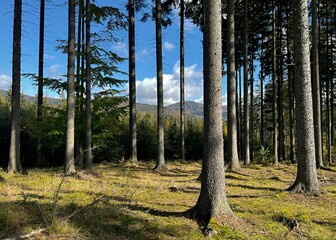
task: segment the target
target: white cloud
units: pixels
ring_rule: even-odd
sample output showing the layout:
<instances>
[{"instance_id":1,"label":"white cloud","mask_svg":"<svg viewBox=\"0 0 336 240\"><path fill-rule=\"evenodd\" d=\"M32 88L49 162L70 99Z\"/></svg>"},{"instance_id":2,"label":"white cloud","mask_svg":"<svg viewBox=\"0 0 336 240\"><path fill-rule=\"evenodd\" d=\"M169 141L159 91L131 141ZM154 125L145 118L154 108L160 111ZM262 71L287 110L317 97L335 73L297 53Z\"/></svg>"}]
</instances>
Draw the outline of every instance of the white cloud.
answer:
<instances>
[{"instance_id":1,"label":"white cloud","mask_svg":"<svg viewBox=\"0 0 336 240\"><path fill-rule=\"evenodd\" d=\"M9 88L12 84L12 80L11 76L5 75L6 74L1 74L0 77L0 88L4 90L8 90Z\"/></svg>"},{"instance_id":2,"label":"white cloud","mask_svg":"<svg viewBox=\"0 0 336 240\"><path fill-rule=\"evenodd\" d=\"M174 48L175 50L175 45L171 44L173 43L168 42L164 42L163 45L163 49L169 51L173 50Z\"/></svg>"},{"instance_id":3,"label":"white cloud","mask_svg":"<svg viewBox=\"0 0 336 240\"><path fill-rule=\"evenodd\" d=\"M202 72L197 69L197 64L185 68L185 100L195 101L195 99L202 97L203 91ZM164 105L169 105L180 101L180 84L179 61L174 66L173 70L171 74L163 74L164 101ZM137 90L137 102L157 105L157 84L156 77L152 78L146 78L142 80L137 80L136 84ZM128 86L126 86L127 92L128 90Z\"/></svg>"},{"instance_id":4,"label":"white cloud","mask_svg":"<svg viewBox=\"0 0 336 240\"><path fill-rule=\"evenodd\" d=\"M113 50L115 50L119 55L120 53L123 57L127 57L129 55L128 51L129 53L128 46L123 42L117 42L112 46Z\"/></svg>"},{"instance_id":5,"label":"white cloud","mask_svg":"<svg viewBox=\"0 0 336 240\"><path fill-rule=\"evenodd\" d=\"M56 75L58 74L60 69L62 66L63 65L58 64L54 64L50 66L49 66L47 70L48 72L48 74L52 75Z\"/></svg>"},{"instance_id":6,"label":"white cloud","mask_svg":"<svg viewBox=\"0 0 336 240\"><path fill-rule=\"evenodd\" d=\"M55 56L51 55L45 53L44 56L44 60L54 60L57 58Z\"/></svg>"}]
</instances>

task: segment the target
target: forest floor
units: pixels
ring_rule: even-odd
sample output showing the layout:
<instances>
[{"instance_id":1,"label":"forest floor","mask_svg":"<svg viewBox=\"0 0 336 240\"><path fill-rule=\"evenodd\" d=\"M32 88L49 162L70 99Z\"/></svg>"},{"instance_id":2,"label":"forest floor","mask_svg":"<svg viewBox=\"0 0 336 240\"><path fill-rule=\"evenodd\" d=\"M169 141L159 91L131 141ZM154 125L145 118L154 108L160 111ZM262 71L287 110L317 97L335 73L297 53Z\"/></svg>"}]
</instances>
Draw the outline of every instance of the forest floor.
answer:
<instances>
[{"instance_id":1,"label":"forest floor","mask_svg":"<svg viewBox=\"0 0 336 240\"><path fill-rule=\"evenodd\" d=\"M196 179L200 173L201 166L199 162L188 163L170 162L166 172L158 172L151 170L153 163L126 164L103 163L94 166L94 171L90 175L80 170L76 175L64 178L61 168L49 169L30 169L28 175L7 175L0 171L0 239L13 238L33 232L31 239L143 239L205 239L196 222L183 217L182 213L195 205L200 191L200 183ZM318 175L321 185L321 194L317 196L290 193L284 190L295 180L296 165L263 166L259 165L252 165L237 172L227 172L226 176L228 201L235 215L211 220L210 226L218 232L212 239L336 239L336 165L332 166L330 170L318 170Z\"/></svg>"}]
</instances>

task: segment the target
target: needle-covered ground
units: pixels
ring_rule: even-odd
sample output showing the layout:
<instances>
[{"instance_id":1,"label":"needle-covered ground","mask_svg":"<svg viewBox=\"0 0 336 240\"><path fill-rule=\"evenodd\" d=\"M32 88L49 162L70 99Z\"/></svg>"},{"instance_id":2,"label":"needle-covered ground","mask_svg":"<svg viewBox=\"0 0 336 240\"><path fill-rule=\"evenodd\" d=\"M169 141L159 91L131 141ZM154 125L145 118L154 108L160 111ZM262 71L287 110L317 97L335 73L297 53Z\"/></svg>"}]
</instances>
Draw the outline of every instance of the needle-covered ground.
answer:
<instances>
[{"instance_id":1,"label":"needle-covered ground","mask_svg":"<svg viewBox=\"0 0 336 240\"><path fill-rule=\"evenodd\" d=\"M82 171L73 176L64 178L61 169L31 169L28 175L7 175L0 172L0 239L12 238L31 233L30 239L177 239L206 239L195 222L183 217L183 213L196 203L200 189L200 182L196 181L201 169L201 163L182 163L174 162L168 164L168 172L156 172L151 169L154 163L125 164L112 164L108 163L95 165L92 173L88 174ZM330 170L318 170L321 192L320 196L309 196L302 194L292 194L284 190L295 180L296 166L287 165L273 166L250 165L237 172L227 172L226 176L228 200L235 215L212 220L210 226L219 233L212 238L215 239L336 239L336 166L332 166Z\"/></svg>"}]
</instances>

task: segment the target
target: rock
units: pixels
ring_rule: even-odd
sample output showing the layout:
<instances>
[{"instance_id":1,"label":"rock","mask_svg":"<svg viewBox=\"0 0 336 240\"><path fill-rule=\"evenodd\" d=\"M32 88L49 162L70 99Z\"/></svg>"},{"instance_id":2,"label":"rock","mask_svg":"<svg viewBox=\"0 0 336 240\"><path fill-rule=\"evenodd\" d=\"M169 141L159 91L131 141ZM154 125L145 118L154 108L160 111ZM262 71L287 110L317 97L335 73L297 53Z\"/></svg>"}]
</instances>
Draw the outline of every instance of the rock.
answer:
<instances>
[{"instance_id":1,"label":"rock","mask_svg":"<svg viewBox=\"0 0 336 240\"><path fill-rule=\"evenodd\" d=\"M205 237L209 237L209 238L215 235L217 235L217 231L211 228L206 228L204 229L203 230L203 235L204 233Z\"/></svg>"}]
</instances>

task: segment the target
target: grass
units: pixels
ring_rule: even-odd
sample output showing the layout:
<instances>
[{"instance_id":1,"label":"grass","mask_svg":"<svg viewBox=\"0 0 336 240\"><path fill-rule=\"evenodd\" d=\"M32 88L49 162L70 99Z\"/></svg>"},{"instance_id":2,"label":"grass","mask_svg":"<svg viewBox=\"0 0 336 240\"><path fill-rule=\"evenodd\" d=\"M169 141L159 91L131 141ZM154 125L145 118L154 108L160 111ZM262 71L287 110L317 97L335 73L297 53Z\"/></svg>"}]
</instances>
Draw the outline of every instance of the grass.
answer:
<instances>
[{"instance_id":1,"label":"grass","mask_svg":"<svg viewBox=\"0 0 336 240\"><path fill-rule=\"evenodd\" d=\"M62 169L31 169L28 175L6 175L0 172L0 239L22 235L39 228L48 228L38 239L189 239L206 239L195 222L181 216L182 212L192 207L196 203L200 189L200 183L195 180L199 175L201 167L200 163L175 163L169 163L167 172L155 172L150 169L155 165L151 163L127 164L106 164L95 165L93 175L81 171L75 176L65 178L55 202L55 192L62 179ZM228 200L235 216L218 218L211 221L210 226L218 232L214 239L336 239L336 166L332 167L332 171L318 170L322 193L318 196L309 196L301 194L292 194L284 191L295 179L296 167L288 165L272 166L251 165L238 172L226 172ZM297 223L299 231L291 231L291 223Z\"/></svg>"}]
</instances>

